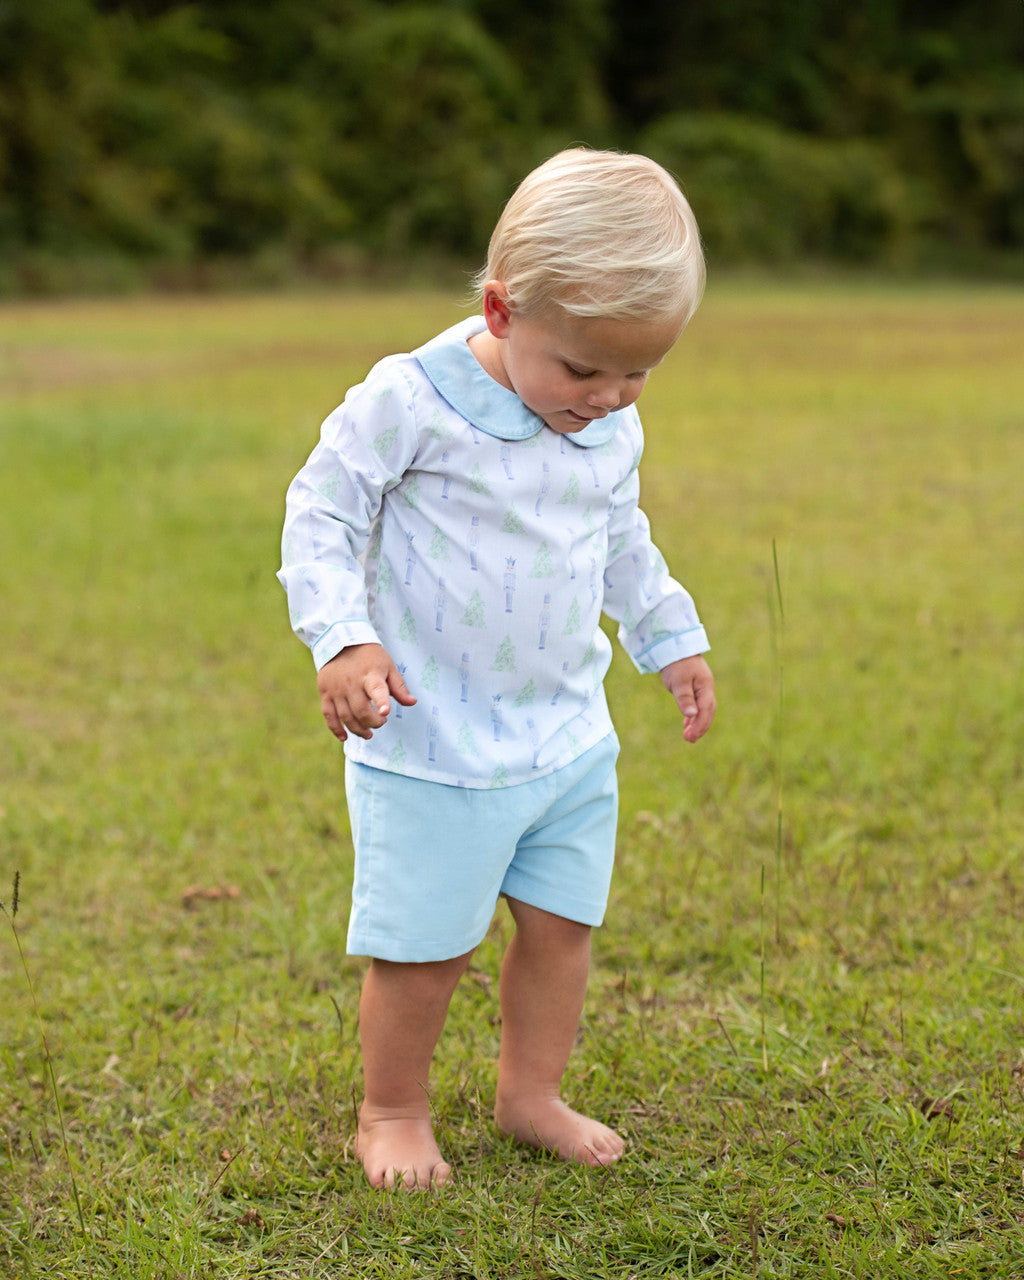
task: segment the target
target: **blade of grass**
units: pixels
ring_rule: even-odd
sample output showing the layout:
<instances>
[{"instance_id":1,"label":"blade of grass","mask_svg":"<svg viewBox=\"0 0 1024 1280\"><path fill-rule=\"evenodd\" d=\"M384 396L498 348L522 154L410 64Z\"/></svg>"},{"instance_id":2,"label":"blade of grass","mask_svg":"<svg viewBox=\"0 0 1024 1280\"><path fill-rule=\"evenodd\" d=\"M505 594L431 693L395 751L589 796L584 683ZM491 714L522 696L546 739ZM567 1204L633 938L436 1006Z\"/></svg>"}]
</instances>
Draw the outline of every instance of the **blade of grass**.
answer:
<instances>
[{"instance_id":1,"label":"blade of grass","mask_svg":"<svg viewBox=\"0 0 1024 1280\"><path fill-rule=\"evenodd\" d=\"M79 1223L82 1233L86 1235L86 1225L75 1170L70 1153L62 1105L51 1053L44 1026L34 984L22 944L16 920L20 902L20 871L14 872L10 912L1 900L0 910L8 920L26 982L42 1048L44 1060L56 1111L63 1152L69 1175Z\"/></svg>"}]
</instances>

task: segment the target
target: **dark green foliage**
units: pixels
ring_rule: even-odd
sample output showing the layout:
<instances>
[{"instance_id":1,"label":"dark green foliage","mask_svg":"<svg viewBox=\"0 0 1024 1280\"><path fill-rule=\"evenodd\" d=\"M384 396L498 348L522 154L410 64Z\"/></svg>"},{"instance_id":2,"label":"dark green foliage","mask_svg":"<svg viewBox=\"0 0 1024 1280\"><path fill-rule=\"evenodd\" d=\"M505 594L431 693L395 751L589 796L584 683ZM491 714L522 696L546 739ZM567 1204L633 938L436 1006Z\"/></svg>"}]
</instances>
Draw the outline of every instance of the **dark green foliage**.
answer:
<instances>
[{"instance_id":1,"label":"dark green foliage","mask_svg":"<svg viewBox=\"0 0 1024 1280\"><path fill-rule=\"evenodd\" d=\"M405 250L420 243L473 254L487 241L496 215L524 164L523 144L529 123L529 94L515 64L470 16L431 5L403 5L373 15L350 32L336 32L332 47L340 84L348 85L346 118L339 120L347 162L336 171L338 179L353 200L364 239L374 248Z\"/></svg>"},{"instance_id":2,"label":"dark green foliage","mask_svg":"<svg viewBox=\"0 0 1024 1280\"><path fill-rule=\"evenodd\" d=\"M733 114L677 114L663 117L640 136L639 147L678 175L694 207L700 211L707 251L713 261L782 261L808 256L855 261L901 262L912 234L919 229L924 214L915 210L912 187L884 148L866 139L830 142L784 129L767 121Z\"/></svg>"},{"instance_id":3,"label":"dark green foliage","mask_svg":"<svg viewBox=\"0 0 1024 1280\"><path fill-rule=\"evenodd\" d=\"M491 0L271 0L263 5L244 0L4 0L0 5L0 253L8 265L0 290L38 285L42 262L106 258L179 270L217 258L316 264L338 253L406 258L421 251L478 261L500 206L526 168L568 142L653 150L671 164L691 195L715 260L776 262L804 255L912 266L921 261L1009 261L1024 244L1024 139L1020 69L1024 32L1018 0L878 0L855 6L820 5L812 0L628 4L621 0L525 0L514 6Z\"/></svg>"}]
</instances>

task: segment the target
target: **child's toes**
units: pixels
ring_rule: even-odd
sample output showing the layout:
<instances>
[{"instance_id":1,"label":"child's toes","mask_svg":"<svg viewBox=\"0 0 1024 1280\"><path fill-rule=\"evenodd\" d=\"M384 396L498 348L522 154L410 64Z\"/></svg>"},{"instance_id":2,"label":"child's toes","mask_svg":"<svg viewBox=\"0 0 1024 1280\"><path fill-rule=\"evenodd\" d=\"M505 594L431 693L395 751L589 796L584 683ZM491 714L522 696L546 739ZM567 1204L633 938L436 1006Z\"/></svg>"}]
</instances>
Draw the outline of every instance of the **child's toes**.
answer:
<instances>
[{"instance_id":1,"label":"child's toes","mask_svg":"<svg viewBox=\"0 0 1024 1280\"><path fill-rule=\"evenodd\" d=\"M593 1136L587 1146L587 1152L591 1158L589 1162L598 1165L608 1164L617 1160L622 1156L625 1146L623 1139L613 1131L608 1130Z\"/></svg>"}]
</instances>

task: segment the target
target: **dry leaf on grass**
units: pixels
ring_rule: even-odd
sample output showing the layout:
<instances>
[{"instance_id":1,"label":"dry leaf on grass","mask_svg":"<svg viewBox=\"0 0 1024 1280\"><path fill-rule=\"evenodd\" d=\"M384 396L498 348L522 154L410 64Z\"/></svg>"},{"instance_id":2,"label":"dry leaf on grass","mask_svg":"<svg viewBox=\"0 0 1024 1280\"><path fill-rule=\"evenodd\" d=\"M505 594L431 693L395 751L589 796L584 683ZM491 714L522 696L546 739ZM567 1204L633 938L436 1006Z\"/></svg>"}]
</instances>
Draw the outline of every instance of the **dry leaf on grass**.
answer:
<instances>
[{"instance_id":1,"label":"dry leaf on grass","mask_svg":"<svg viewBox=\"0 0 1024 1280\"><path fill-rule=\"evenodd\" d=\"M199 901L220 901L240 898L240 889L234 885L204 887L196 885L192 885L183 890L181 896L183 906L189 909L194 908Z\"/></svg>"},{"instance_id":2,"label":"dry leaf on grass","mask_svg":"<svg viewBox=\"0 0 1024 1280\"><path fill-rule=\"evenodd\" d=\"M953 1109L951 1101L939 1099L924 1099L919 1108L927 1120L943 1118L953 1119Z\"/></svg>"}]
</instances>

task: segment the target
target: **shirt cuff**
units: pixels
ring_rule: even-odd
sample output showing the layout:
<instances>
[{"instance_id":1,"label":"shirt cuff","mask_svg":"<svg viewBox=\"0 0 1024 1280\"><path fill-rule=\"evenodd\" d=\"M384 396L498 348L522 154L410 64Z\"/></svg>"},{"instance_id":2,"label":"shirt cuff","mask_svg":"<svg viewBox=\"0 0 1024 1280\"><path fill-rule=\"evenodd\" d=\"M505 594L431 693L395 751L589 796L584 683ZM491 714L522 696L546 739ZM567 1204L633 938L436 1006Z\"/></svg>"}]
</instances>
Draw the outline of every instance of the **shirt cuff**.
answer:
<instances>
[{"instance_id":1,"label":"shirt cuff","mask_svg":"<svg viewBox=\"0 0 1024 1280\"><path fill-rule=\"evenodd\" d=\"M633 658L635 666L643 673L656 673L673 662L704 653L711 648L703 626L698 626L687 631L658 640Z\"/></svg>"},{"instance_id":2,"label":"shirt cuff","mask_svg":"<svg viewBox=\"0 0 1024 1280\"><path fill-rule=\"evenodd\" d=\"M363 619L335 623L311 645L311 651L317 671L344 649L352 646L369 643L380 644L380 639L371 624Z\"/></svg>"}]
</instances>

